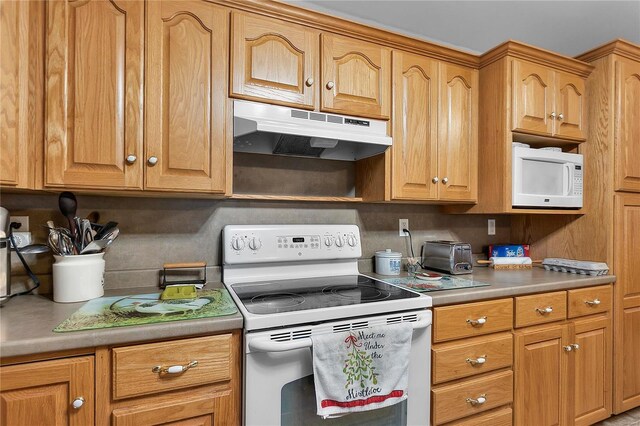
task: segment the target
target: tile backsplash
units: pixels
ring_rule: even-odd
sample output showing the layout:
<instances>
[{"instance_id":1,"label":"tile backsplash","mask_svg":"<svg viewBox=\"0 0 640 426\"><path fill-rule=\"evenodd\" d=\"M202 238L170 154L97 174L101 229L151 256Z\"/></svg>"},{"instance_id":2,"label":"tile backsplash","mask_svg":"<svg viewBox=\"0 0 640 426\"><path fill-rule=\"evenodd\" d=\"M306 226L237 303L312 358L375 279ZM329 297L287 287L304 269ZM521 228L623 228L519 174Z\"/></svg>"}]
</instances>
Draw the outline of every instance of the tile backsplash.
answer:
<instances>
[{"instance_id":1,"label":"tile backsplash","mask_svg":"<svg viewBox=\"0 0 640 426\"><path fill-rule=\"evenodd\" d=\"M362 271L370 271L375 251L387 248L402 252L405 258L409 252L409 238L398 237L398 218L409 218L415 254L419 256L421 242L432 239L449 239L470 242L475 253L480 253L486 244L509 242L511 219L507 216L470 215L450 215L441 213L438 206L401 204L276 202L204 199L113 197L77 194L78 204L78 216L84 217L94 210L100 213L100 222L114 221L119 223L120 235L105 256L106 266L105 286L109 288L157 286L162 263L204 261L212 267L210 277L218 278L221 255L220 239L222 227L227 224L357 224L360 228L363 244L363 256L360 265ZM67 222L58 210L58 194L25 194L3 193L0 202L13 215L28 215L35 242L44 242L47 234L43 226L48 219L60 226ZM31 255L26 259L43 282L43 292L50 290L52 255ZM14 285L18 287L25 281L23 268L14 254L12 265ZM487 218L496 218L496 236L487 236Z\"/></svg>"}]
</instances>

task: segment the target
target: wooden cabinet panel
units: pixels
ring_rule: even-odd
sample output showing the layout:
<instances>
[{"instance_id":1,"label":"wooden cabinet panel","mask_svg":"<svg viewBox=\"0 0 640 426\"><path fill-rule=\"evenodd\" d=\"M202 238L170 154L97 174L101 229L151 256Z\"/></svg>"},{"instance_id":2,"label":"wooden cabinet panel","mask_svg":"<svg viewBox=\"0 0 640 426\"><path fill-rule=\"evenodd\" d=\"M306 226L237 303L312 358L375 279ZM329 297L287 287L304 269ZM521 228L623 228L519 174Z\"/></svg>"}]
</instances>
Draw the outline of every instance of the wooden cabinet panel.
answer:
<instances>
[{"instance_id":1,"label":"wooden cabinet panel","mask_svg":"<svg viewBox=\"0 0 640 426\"><path fill-rule=\"evenodd\" d=\"M535 330L517 331L515 335L515 356L514 360L515 380L514 411L514 424L519 425L529 425L534 418L536 426L561 425L567 424L567 389L570 366L570 352L563 351L563 346L568 344L569 332L567 326L559 325Z\"/></svg>"},{"instance_id":2,"label":"wooden cabinet panel","mask_svg":"<svg viewBox=\"0 0 640 426\"><path fill-rule=\"evenodd\" d=\"M117 399L140 395L148 394L187 387L230 380L231 376L231 334L225 334L216 336L188 339L171 342L164 342L126 347L114 348L112 352L113 372L113 398ZM197 365L179 374L160 373L152 371L153 367L184 366L196 360Z\"/></svg>"},{"instance_id":3,"label":"wooden cabinet panel","mask_svg":"<svg viewBox=\"0 0 640 426\"><path fill-rule=\"evenodd\" d=\"M492 411L453 422L447 424L447 426L511 426L513 418L512 408L506 407Z\"/></svg>"},{"instance_id":4,"label":"wooden cabinet panel","mask_svg":"<svg viewBox=\"0 0 640 426\"><path fill-rule=\"evenodd\" d=\"M329 34L321 34L322 62L321 110L330 112L375 118L388 119L390 115L391 69L391 50L385 47L345 37Z\"/></svg>"},{"instance_id":5,"label":"wooden cabinet panel","mask_svg":"<svg viewBox=\"0 0 640 426\"><path fill-rule=\"evenodd\" d=\"M432 365L433 369L432 382L435 384L511 366L513 357L513 342L511 333L502 333L489 336L484 336L473 339L466 339L454 342L434 345L432 349L433 361Z\"/></svg>"},{"instance_id":6,"label":"wooden cabinet panel","mask_svg":"<svg viewBox=\"0 0 640 426\"><path fill-rule=\"evenodd\" d=\"M146 158L147 164L146 189L204 192L225 192L225 107L227 81L228 11L206 2L186 1L155 1L147 4L147 61L146 98L147 102L146 125Z\"/></svg>"},{"instance_id":7,"label":"wooden cabinet panel","mask_svg":"<svg viewBox=\"0 0 640 426\"><path fill-rule=\"evenodd\" d=\"M513 401L513 372L509 370L495 373L478 378L467 380L457 383L437 387L432 390L432 396L433 418L434 424L440 424L486 411L493 408L508 404ZM472 401L481 397L486 398L484 402L479 404Z\"/></svg>"},{"instance_id":8,"label":"wooden cabinet panel","mask_svg":"<svg viewBox=\"0 0 640 426\"><path fill-rule=\"evenodd\" d=\"M397 199L422 200L436 199L439 185L431 181L438 175L437 137L438 63L431 59L397 51L393 51L393 123L394 127L393 134L394 142L391 149L392 157L392 198Z\"/></svg>"},{"instance_id":9,"label":"wooden cabinet panel","mask_svg":"<svg viewBox=\"0 0 640 426\"><path fill-rule=\"evenodd\" d=\"M557 321L566 319L566 292L562 291L560 292L539 294L535 295L515 297L515 308L516 312L515 327L517 328Z\"/></svg>"},{"instance_id":10,"label":"wooden cabinet panel","mask_svg":"<svg viewBox=\"0 0 640 426\"><path fill-rule=\"evenodd\" d=\"M232 22L231 74L232 78L231 96L290 106L313 109L316 103L319 74L319 31L285 22L233 11Z\"/></svg>"},{"instance_id":11,"label":"wooden cabinet panel","mask_svg":"<svg viewBox=\"0 0 640 426\"><path fill-rule=\"evenodd\" d=\"M614 271L618 279L616 286L622 291L618 290L624 297L631 296L640 295L640 274L637 273L635 266L637 262L637 250L640 245L640 205L640 195L632 194L616 194L614 197L615 201L614 212L615 219L614 222L615 260Z\"/></svg>"},{"instance_id":12,"label":"wooden cabinet panel","mask_svg":"<svg viewBox=\"0 0 640 426\"><path fill-rule=\"evenodd\" d=\"M609 317L600 317L596 319L591 318L575 321L572 343L579 345L577 350L573 351L575 366L573 389L574 412L573 414L575 425L591 425L610 416L612 404L612 379L611 375L612 361L611 323Z\"/></svg>"},{"instance_id":13,"label":"wooden cabinet panel","mask_svg":"<svg viewBox=\"0 0 640 426\"><path fill-rule=\"evenodd\" d=\"M619 355L618 360L622 362L621 368L623 373L622 384L622 396L623 410L632 408L640 404L640 368L637 367L640 365L640 306L625 307L622 314L622 325L621 342L617 341Z\"/></svg>"},{"instance_id":14,"label":"wooden cabinet panel","mask_svg":"<svg viewBox=\"0 0 640 426\"><path fill-rule=\"evenodd\" d=\"M94 366L93 357L83 357L0 367L0 425L57 425L75 425L82 426L94 423L95 402L94 397ZM72 402L80 396L84 399L83 405L77 409L72 408Z\"/></svg>"},{"instance_id":15,"label":"wooden cabinet panel","mask_svg":"<svg viewBox=\"0 0 640 426\"><path fill-rule=\"evenodd\" d=\"M585 83L583 78L578 76L561 72L555 72L555 108L556 116L554 134L558 136L577 139L585 139L585 131L583 119L585 115L584 111L586 107L585 94Z\"/></svg>"},{"instance_id":16,"label":"wooden cabinet panel","mask_svg":"<svg viewBox=\"0 0 640 426\"><path fill-rule=\"evenodd\" d=\"M478 176L477 169L478 157L477 153L478 83L478 74L477 70L441 63L440 68L439 132L438 145L438 176L440 180L439 196L440 200L473 201L477 198L477 186Z\"/></svg>"},{"instance_id":17,"label":"wooden cabinet panel","mask_svg":"<svg viewBox=\"0 0 640 426\"><path fill-rule=\"evenodd\" d=\"M553 109L553 71L547 67L518 60L512 60L512 130L517 131L531 132L552 135L554 122L551 116Z\"/></svg>"},{"instance_id":18,"label":"wooden cabinet panel","mask_svg":"<svg viewBox=\"0 0 640 426\"><path fill-rule=\"evenodd\" d=\"M611 311L613 307L612 298L612 285L606 285L608 286L593 287L568 291L568 317L573 318L581 316L590 315Z\"/></svg>"},{"instance_id":19,"label":"wooden cabinet panel","mask_svg":"<svg viewBox=\"0 0 640 426\"><path fill-rule=\"evenodd\" d=\"M144 3L139 2L117 1L78 1L61 0L49 2L47 7L46 110L47 117L45 154L46 158L45 184L49 186L68 186L101 188L142 189L142 162L126 163L128 155L142 156L142 112Z\"/></svg>"},{"instance_id":20,"label":"wooden cabinet panel","mask_svg":"<svg viewBox=\"0 0 640 426\"><path fill-rule=\"evenodd\" d=\"M640 62L633 61L625 58L617 58L615 62L616 102L614 106L615 126L615 190L640 192Z\"/></svg>"},{"instance_id":21,"label":"wooden cabinet panel","mask_svg":"<svg viewBox=\"0 0 640 426\"><path fill-rule=\"evenodd\" d=\"M501 299L497 300L434 308L434 342L438 342L487 334L511 329L513 322L513 303L512 299Z\"/></svg>"}]
</instances>

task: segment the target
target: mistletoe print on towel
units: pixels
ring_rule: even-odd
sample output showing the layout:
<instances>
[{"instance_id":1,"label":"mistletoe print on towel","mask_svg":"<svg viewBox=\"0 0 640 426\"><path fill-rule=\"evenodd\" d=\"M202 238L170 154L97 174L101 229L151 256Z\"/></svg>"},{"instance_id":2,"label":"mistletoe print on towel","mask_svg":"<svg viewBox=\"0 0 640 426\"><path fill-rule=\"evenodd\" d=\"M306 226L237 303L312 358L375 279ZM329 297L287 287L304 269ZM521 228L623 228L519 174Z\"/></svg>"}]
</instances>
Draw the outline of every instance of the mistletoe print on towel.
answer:
<instances>
[{"instance_id":1,"label":"mistletoe print on towel","mask_svg":"<svg viewBox=\"0 0 640 426\"><path fill-rule=\"evenodd\" d=\"M408 323L391 326L384 326L331 335L314 340L314 371L319 415L328 415L370 410L394 404L407 398L406 391L408 380L407 374L412 332L412 328ZM327 343L322 344L322 339L327 339Z\"/></svg>"}]
</instances>

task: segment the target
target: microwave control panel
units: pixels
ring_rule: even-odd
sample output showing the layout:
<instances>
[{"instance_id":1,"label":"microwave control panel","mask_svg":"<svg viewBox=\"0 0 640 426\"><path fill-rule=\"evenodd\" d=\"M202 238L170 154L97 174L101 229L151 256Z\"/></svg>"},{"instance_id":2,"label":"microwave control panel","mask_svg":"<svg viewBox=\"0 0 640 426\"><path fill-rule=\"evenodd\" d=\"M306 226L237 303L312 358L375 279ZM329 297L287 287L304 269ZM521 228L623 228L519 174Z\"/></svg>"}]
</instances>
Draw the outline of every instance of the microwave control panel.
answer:
<instances>
[{"instance_id":1,"label":"microwave control panel","mask_svg":"<svg viewBox=\"0 0 640 426\"><path fill-rule=\"evenodd\" d=\"M573 195L583 195L583 173L582 166L580 165L576 165L574 166L573 189Z\"/></svg>"}]
</instances>

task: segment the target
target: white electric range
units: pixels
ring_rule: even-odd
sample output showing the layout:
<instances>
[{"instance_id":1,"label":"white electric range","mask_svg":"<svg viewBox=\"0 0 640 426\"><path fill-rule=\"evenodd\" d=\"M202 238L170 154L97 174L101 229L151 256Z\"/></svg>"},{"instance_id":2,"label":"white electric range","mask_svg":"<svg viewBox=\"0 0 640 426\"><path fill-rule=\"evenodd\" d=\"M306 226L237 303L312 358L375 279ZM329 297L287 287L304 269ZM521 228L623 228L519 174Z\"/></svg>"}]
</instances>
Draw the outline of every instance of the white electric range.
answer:
<instances>
[{"instance_id":1,"label":"white electric range","mask_svg":"<svg viewBox=\"0 0 640 426\"><path fill-rule=\"evenodd\" d=\"M336 424L399 425L429 424L430 340L432 318L430 297L358 273L358 260L362 254L359 228L354 225L228 225L223 228L223 281L244 317L244 358L243 421L245 425L332 425ZM311 351L311 335L333 333L410 321L414 327L410 360L410 375L407 401L382 409L323 420L316 413Z\"/></svg>"}]
</instances>

